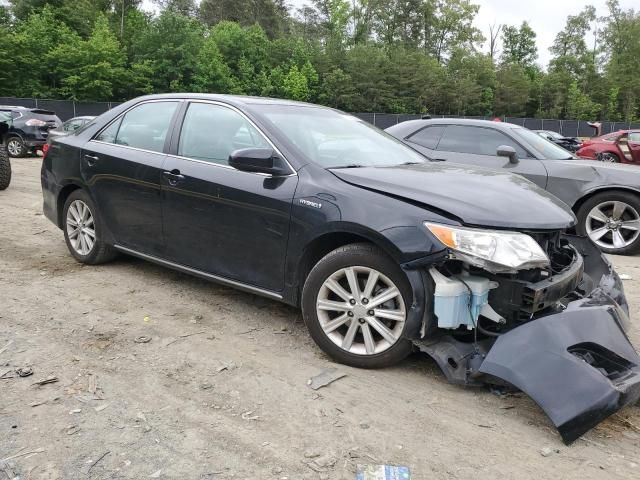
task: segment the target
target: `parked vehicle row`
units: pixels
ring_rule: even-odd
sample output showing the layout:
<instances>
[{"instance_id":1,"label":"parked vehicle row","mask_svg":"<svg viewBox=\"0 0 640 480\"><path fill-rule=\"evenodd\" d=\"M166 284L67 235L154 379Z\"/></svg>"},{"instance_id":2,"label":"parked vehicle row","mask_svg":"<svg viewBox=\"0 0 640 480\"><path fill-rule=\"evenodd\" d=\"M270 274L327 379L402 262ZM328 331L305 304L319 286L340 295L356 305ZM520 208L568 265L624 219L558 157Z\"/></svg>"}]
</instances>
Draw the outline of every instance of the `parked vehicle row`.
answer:
<instances>
[{"instance_id":1,"label":"parked vehicle row","mask_svg":"<svg viewBox=\"0 0 640 480\"><path fill-rule=\"evenodd\" d=\"M571 152L575 152L582 146L582 142L579 138L575 137L566 137L554 131L548 130L532 130L535 132L543 138L544 138Z\"/></svg>"},{"instance_id":2,"label":"parked vehicle row","mask_svg":"<svg viewBox=\"0 0 640 480\"><path fill-rule=\"evenodd\" d=\"M29 154L33 154L45 144L48 137L49 131L61 125L61 120L56 116L54 112L37 108L31 108L15 106L0 106L0 112L7 112L11 117L9 124L9 130L7 134L7 148L8 152L11 157L23 157Z\"/></svg>"},{"instance_id":3,"label":"parked vehicle row","mask_svg":"<svg viewBox=\"0 0 640 480\"><path fill-rule=\"evenodd\" d=\"M640 164L640 130L621 130L584 141L583 146L575 153L582 158L601 161L609 163L619 163Z\"/></svg>"},{"instance_id":4,"label":"parked vehicle row","mask_svg":"<svg viewBox=\"0 0 640 480\"><path fill-rule=\"evenodd\" d=\"M409 145L348 114L318 106L281 100L204 94L175 94L141 97L116 107L70 135L54 139L43 161L41 176L45 215L62 230L70 253L81 263L100 264L120 253L136 256L174 269L300 307L309 332L317 345L336 361L363 368L385 367L404 359L414 348L430 354L451 382L466 385L508 383L526 392L543 408L568 443L608 416L640 398L640 358L626 336L628 307L619 277L591 240L567 233L577 224L573 211L561 200L544 190L557 181L576 194L585 190L561 169L572 169L572 159L554 175L547 173L547 163L562 162L567 153L528 130L469 123L454 124L439 122L412 124L420 136L399 134ZM495 163L484 169L471 165L481 158ZM428 149L428 156L417 152L416 145Z\"/></svg>"}]
</instances>

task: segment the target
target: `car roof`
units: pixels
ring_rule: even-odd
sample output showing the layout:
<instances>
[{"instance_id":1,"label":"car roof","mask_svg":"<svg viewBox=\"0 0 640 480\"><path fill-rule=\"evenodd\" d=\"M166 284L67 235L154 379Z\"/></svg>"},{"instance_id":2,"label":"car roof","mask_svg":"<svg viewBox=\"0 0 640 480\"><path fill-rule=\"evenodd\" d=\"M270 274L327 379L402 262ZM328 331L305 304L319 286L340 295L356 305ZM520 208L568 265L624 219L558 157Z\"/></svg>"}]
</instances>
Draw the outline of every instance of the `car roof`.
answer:
<instances>
[{"instance_id":1,"label":"car roof","mask_svg":"<svg viewBox=\"0 0 640 480\"><path fill-rule=\"evenodd\" d=\"M157 94L140 97L137 100L172 99L194 99L215 101L219 101L236 105L270 105L293 106L301 106L319 108L330 108L314 104L290 100L266 97L247 96L239 95L216 94L196 93L171 93L169 94Z\"/></svg>"},{"instance_id":2,"label":"car roof","mask_svg":"<svg viewBox=\"0 0 640 480\"><path fill-rule=\"evenodd\" d=\"M507 131L516 128L524 128L519 125L503 122L498 122L486 120L455 118L438 118L440 119L411 120L399 123L385 130L392 132L401 132L404 134L408 135L422 128L433 125L449 125L468 126L487 127L498 130Z\"/></svg>"}]
</instances>

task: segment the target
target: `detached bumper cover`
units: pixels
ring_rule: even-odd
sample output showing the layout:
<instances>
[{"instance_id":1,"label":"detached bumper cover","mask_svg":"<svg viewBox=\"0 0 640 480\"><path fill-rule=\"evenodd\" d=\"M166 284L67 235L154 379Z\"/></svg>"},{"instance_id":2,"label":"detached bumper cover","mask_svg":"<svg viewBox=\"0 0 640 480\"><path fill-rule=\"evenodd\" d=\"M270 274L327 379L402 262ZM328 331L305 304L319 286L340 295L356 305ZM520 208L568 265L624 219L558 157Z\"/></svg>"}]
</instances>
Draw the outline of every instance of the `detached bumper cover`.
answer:
<instances>
[{"instance_id":1,"label":"detached bumper cover","mask_svg":"<svg viewBox=\"0 0 640 480\"><path fill-rule=\"evenodd\" d=\"M583 264L572 267L583 269L582 279L574 292L567 292L565 286L570 283L574 289L573 276L555 278L555 284L546 291L565 309L529 321L494 339L487 338L477 343L458 341L450 335L428 337L414 343L423 351L433 357L451 382L465 385L496 384L511 384L529 395L545 412L557 428L565 443L570 443L603 420L625 406L640 400L640 358L625 333L629 325L628 306L621 281L607 260L587 238L567 236L568 241L582 254ZM539 301L546 304L549 297L543 296ZM558 291L568 296L558 299Z\"/></svg>"},{"instance_id":2,"label":"detached bumper cover","mask_svg":"<svg viewBox=\"0 0 640 480\"><path fill-rule=\"evenodd\" d=\"M636 402L640 397L640 359L625 334L622 326L626 319L626 314L610 297L600 290L590 298L571 303L565 312L535 320L499 337L487 354L478 371L505 380L529 395L545 412L557 428L565 443L570 443L604 419L625 406Z\"/></svg>"}]
</instances>

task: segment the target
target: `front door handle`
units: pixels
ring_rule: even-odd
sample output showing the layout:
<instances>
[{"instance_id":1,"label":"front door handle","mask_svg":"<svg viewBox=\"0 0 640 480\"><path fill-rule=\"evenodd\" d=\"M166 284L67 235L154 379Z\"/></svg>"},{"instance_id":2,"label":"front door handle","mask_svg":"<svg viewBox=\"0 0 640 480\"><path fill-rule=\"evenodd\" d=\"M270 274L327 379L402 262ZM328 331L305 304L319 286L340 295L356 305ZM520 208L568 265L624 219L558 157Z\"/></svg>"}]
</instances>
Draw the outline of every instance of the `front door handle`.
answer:
<instances>
[{"instance_id":1,"label":"front door handle","mask_svg":"<svg viewBox=\"0 0 640 480\"><path fill-rule=\"evenodd\" d=\"M99 161L99 157L95 155L85 154L84 157L87 161L88 166L93 166Z\"/></svg>"},{"instance_id":2,"label":"front door handle","mask_svg":"<svg viewBox=\"0 0 640 480\"><path fill-rule=\"evenodd\" d=\"M443 158L442 158L433 158L430 160L438 162L443 162L447 160Z\"/></svg>"},{"instance_id":3,"label":"front door handle","mask_svg":"<svg viewBox=\"0 0 640 480\"><path fill-rule=\"evenodd\" d=\"M184 175L181 175L179 170L175 169L171 171L165 171L163 172L163 176L168 182L170 186L175 186L185 178Z\"/></svg>"}]
</instances>

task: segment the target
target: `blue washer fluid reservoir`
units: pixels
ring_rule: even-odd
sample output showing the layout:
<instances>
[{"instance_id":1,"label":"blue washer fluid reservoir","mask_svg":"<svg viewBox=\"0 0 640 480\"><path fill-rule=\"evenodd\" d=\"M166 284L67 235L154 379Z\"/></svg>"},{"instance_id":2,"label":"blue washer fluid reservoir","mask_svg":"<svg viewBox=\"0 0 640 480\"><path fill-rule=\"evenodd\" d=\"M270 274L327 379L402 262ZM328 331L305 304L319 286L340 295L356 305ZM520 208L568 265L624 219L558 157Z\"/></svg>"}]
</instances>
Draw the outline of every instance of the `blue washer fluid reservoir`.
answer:
<instances>
[{"instance_id":1,"label":"blue washer fluid reservoir","mask_svg":"<svg viewBox=\"0 0 640 480\"><path fill-rule=\"evenodd\" d=\"M435 283L434 302L434 312L438 320L438 328L456 329L460 326L465 326L469 329L474 328L477 323L478 317L484 305L488 304L488 294L490 290L498 286L498 282L493 282L486 278L478 276L459 274L447 277L433 267L429 271Z\"/></svg>"}]
</instances>

